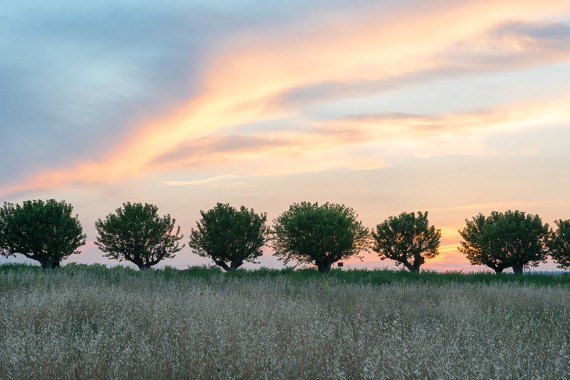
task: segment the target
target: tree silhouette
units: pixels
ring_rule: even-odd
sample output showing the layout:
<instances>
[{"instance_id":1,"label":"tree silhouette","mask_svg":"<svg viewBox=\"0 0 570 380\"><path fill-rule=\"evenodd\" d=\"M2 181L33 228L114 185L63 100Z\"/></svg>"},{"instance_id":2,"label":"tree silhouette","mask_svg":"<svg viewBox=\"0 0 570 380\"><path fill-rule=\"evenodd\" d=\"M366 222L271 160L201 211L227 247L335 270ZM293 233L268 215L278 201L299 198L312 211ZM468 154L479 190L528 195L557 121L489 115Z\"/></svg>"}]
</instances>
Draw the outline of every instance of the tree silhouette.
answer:
<instances>
[{"instance_id":1,"label":"tree silhouette","mask_svg":"<svg viewBox=\"0 0 570 380\"><path fill-rule=\"evenodd\" d=\"M183 237L180 233L180 226L174 234L175 220L170 215L158 216L158 207L150 204L132 203L127 202L113 214L109 214L105 220L97 219L96 228L99 234L95 243L105 253L106 257L120 261L125 260L132 262L141 270L150 268L164 259L174 257L176 252L180 251L184 245L179 246L179 242Z\"/></svg>"},{"instance_id":2,"label":"tree silhouette","mask_svg":"<svg viewBox=\"0 0 570 380\"><path fill-rule=\"evenodd\" d=\"M243 206L238 210L228 204L217 203L215 207L205 212L201 211L201 218L197 223L197 227L191 231L189 245L198 256L211 258L216 264L227 271L233 271L240 267L245 261L253 262L262 255L262 249L266 240L268 229L265 225L266 219L266 214L256 214L253 209L249 210Z\"/></svg>"},{"instance_id":3,"label":"tree silhouette","mask_svg":"<svg viewBox=\"0 0 570 380\"><path fill-rule=\"evenodd\" d=\"M396 261L396 265L403 265L411 272L419 272L421 265L425 263L425 258L433 258L439 253L438 250L440 243L441 232L433 226L429 226L428 216L428 212L408 213L404 212L395 217L390 217L382 223L377 225L375 231L372 232L372 237L374 241L373 251L377 252L381 260L388 259Z\"/></svg>"},{"instance_id":4,"label":"tree silhouette","mask_svg":"<svg viewBox=\"0 0 570 380\"><path fill-rule=\"evenodd\" d=\"M510 268L517 274L522 274L524 266L536 266L540 263L545 261L547 256L547 245L550 235L548 224L543 224L539 216L527 214L525 212L509 210L505 212L499 212L493 211L488 217L481 214L473 217L471 221L467 220L465 228L459 232L464 240L460 242L459 251L465 254L472 265L485 265L500 273L505 269Z\"/></svg>"},{"instance_id":5,"label":"tree silhouette","mask_svg":"<svg viewBox=\"0 0 570 380\"><path fill-rule=\"evenodd\" d=\"M570 220L558 220L554 222L557 226L557 230L553 232L549 245L551 255L555 262L557 262L559 268L570 268Z\"/></svg>"},{"instance_id":6,"label":"tree silhouette","mask_svg":"<svg viewBox=\"0 0 570 380\"><path fill-rule=\"evenodd\" d=\"M58 201L51 199L46 201L38 200L24 201L22 205L5 202L0 211L0 253L5 256L21 254L30 259L38 261L43 269L47 269L59 267L62 260L71 255L80 253L77 248L85 244L86 237L83 233L82 227L77 216L72 216L73 206L63 201Z\"/></svg>"},{"instance_id":7,"label":"tree silhouette","mask_svg":"<svg viewBox=\"0 0 570 380\"><path fill-rule=\"evenodd\" d=\"M368 231L357 218L357 214L350 208L344 205L327 203L320 205L316 203L302 202L291 205L288 211L284 212L275 220L271 239L276 256L286 263L293 260L303 263L314 263L320 272L329 273L332 264L340 260L356 255L362 250L368 248L369 238Z\"/></svg>"}]
</instances>

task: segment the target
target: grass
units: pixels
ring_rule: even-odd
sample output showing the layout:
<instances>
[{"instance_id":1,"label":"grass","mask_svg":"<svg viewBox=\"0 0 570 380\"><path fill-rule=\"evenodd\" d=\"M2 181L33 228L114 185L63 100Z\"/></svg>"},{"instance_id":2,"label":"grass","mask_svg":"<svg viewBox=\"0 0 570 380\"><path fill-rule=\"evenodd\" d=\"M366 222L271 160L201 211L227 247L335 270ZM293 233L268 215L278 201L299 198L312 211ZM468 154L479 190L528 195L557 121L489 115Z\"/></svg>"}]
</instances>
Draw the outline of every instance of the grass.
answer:
<instances>
[{"instance_id":1,"label":"grass","mask_svg":"<svg viewBox=\"0 0 570 380\"><path fill-rule=\"evenodd\" d=\"M72 265L44 273L39 268L23 265L4 265L0 270L0 378L154 378L212 378L227 379L276 378L336 379L351 378L570 378L570 276L467 274L410 273L389 271L333 271L326 277L313 270L257 270L225 274L216 269L196 268L181 271L170 268L140 272L123 267Z\"/></svg>"}]
</instances>

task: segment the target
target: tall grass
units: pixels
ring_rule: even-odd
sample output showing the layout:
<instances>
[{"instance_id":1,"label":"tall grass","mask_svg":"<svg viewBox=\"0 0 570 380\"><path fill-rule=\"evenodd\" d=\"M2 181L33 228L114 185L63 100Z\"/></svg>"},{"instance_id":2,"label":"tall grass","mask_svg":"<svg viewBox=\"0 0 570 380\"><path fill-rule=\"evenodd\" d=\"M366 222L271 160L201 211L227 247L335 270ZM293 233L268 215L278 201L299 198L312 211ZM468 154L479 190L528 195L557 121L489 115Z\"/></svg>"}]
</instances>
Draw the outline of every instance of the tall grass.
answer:
<instances>
[{"instance_id":1,"label":"tall grass","mask_svg":"<svg viewBox=\"0 0 570 380\"><path fill-rule=\"evenodd\" d=\"M0 267L0 378L217 378L221 379L280 378L334 379L353 378L570 378L570 289L567 285L527 282L523 280L475 281L443 279L429 273L413 276L398 273L370 274L357 280L356 273L333 273L326 277L312 271L282 271L240 272L229 276L218 271L200 268L138 272L129 269L74 265L45 273L30 266Z\"/></svg>"}]
</instances>

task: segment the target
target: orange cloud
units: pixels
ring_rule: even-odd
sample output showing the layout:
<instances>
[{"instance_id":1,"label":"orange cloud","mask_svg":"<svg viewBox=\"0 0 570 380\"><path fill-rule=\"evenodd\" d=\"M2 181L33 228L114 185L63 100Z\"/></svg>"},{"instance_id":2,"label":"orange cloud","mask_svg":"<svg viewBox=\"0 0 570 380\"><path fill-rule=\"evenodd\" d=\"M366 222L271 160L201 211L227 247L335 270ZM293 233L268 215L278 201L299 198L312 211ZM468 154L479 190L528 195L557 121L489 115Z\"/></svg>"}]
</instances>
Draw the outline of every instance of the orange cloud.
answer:
<instances>
[{"instance_id":1,"label":"orange cloud","mask_svg":"<svg viewBox=\"0 0 570 380\"><path fill-rule=\"evenodd\" d=\"M436 116L404 115L366 115L319 123L314 127L296 131L285 131L261 132L254 136L240 135L219 135L196 139L192 143L183 145L154 162L155 170L212 165L222 165L227 168L237 165L242 173L254 174L304 172L339 168L362 169L376 169L390 166L386 159L400 155L412 155L429 156L445 154L495 154L480 142L490 133L509 132L532 127L540 127L549 123L570 122L570 113L566 106L570 98L558 99L508 105L501 109L483 110ZM465 141L471 141L470 146L465 147Z\"/></svg>"},{"instance_id":2,"label":"orange cloud","mask_svg":"<svg viewBox=\"0 0 570 380\"><path fill-rule=\"evenodd\" d=\"M362 9L348 15L326 14L316 22L280 27L274 27L251 34L236 34L213 47L209 60L205 63L199 95L172 114L142 123L136 134L128 138L119 150L110 153L107 160L94 162L88 160L64 169L45 172L13 185L0 189L2 195L21 191L53 187L68 183L87 183L111 181L165 167L156 163L157 159L166 155L182 143L202 138L211 134L241 125L280 118L287 111L273 106L272 101L276 96L292 89L319 83L387 78L441 65L441 52L500 24L511 20L536 21L557 17L570 11L570 2L550 0L538 2L532 0L490 2L481 0L462 2L443 1L420 6L412 10L403 8L390 12L376 8ZM331 149L340 143L332 138L326 139L321 133L301 133L299 138L293 134L286 136L285 140L303 142L291 151L324 150L326 159L337 157ZM513 115L503 114L480 116L474 115L454 115L437 119L436 129L443 130L450 124L462 124L469 128L477 128L481 123L509 125L504 121ZM555 115L524 110L529 123L560 116L567 117L568 112L559 107L551 110ZM433 128L429 120L400 120L390 123L397 128L428 129ZM347 157L341 155L323 167L330 168L332 163L343 162L349 167L360 167L359 162L346 164ZM386 134L385 129L364 133L373 139ZM515 50L530 41L505 41ZM291 146L263 148L263 152L290 150ZM359 130L354 139L363 141ZM518 117L515 127L520 126L522 118ZM304 167L300 159L293 165ZM242 154L259 155L250 151ZM362 159L362 165L370 161Z\"/></svg>"},{"instance_id":3,"label":"orange cloud","mask_svg":"<svg viewBox=\"0 0 570 380\"><path fill-rule=\"evenodd\" d=\"M570 101L570 96L564 96L547 99L541 99L534 101L528 101L505 105L495 109L471 111L431 116L430 115L394 114L359 115L333 121L324 125L320 128L324 133L342 133L355 135L359 133L368 132L366 138L398 136L426 136L463 131L475 132L517 130L548 124L566 122L570 119L570 110L567 106ZM377 125L381 128L372 128Z\"/></svg>"}]
</instances>

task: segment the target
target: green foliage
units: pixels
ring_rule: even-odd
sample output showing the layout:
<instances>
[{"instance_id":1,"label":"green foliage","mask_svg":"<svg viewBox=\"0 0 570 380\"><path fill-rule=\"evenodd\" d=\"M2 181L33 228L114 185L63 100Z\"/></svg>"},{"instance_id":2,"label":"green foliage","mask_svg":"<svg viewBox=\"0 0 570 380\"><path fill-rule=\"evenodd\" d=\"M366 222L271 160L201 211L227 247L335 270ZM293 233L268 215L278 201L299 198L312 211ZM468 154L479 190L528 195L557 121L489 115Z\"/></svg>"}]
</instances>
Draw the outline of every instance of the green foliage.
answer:
<instances>
[{"instance_id":1,"label":"green foliage","mask_svg":"<svg viewBox=\"0 0 570 380\"><path fill-rule=\"evenodd\" d=\"M438 250L440 243L441 232L433 226L429 226L428 216L428 212L408 213L404 212L396 217L390 217L382 223L376 226L376 230L371 233L374 240L373 250L378 253L381 260L390 259L396 261L396 265L403 265L411 272L418 272L421 265L425 262L425 258L433 258L439 253Z\"/></svg>"},{"instance_id":2,"label":"green foliage","mask_svg":"<svg viewBox=\"0 0 570 380\"><path fill-rule=\"evenodd\" d=\"M294 269L290 268L278 269L261 268L254 270L239 269L232 272L224 272L218 267L193 266L181 270L167 267L151 271L138 271L122 265L109 267L99 264L79 264L71 263L63 266L54 274L65 277L90 278L89 283L95 286L102 284L123 285L132 288L134 283L150 280L180 286L199 280L205 284L236 284L240 281L263 281L267 279L273 279L278 283L285 281L301 285L316 281L325 281L320 273L311 269ZM570 275L534 274L519 276L508 273L500 276L487 272L464 273L459 271L442 273L426 270L420 273L403 270L378 269L372 270L349 270L331 269L326 278L330 287L339 284L372 285L401 284L405 285L420 284L436 286L443 286L451 284L475 284L486 286L497 284L512 284L518 286L570 287ZM25 288L32 288L40 286L65 287L65 284L58 283L52 275L44 275L39 267L26 264L2 264L0 268L0 276L7 278ZM0 280L0 292L9 290Z\"/></svg>"},{"instance_id":3,"label":"green foliage","mask_svg":"<svg viewBox=\"0 0 570 380\"><path fill-rule=\"evenodd\" d=\"M561 268L570 268L570 220L558 220L554 222L558 228L552 235L551 239L549 243L549 247L552 258L559 264L558 267Z\"/></svg>"},{"instance_id":4,"label":"green foliage","mask_svg":"<svg viewBox=\"0 0 570 380\"><path fill-rule=\"evenodd\" d=\"M249 210L243 206L238 210L228 204L217 203L215 207L205 212L201 211L201 219L197 223L197 228L191 230L189 246L199 256L211 258L216 264L227 271L233 271L240 267L245 261L252 262L262 255L262 249L266 240L268 229L265 224L266 220L266 214L256 214L253 209Z\"/></svg>"},{"instance_id":5,"label":"green foliage","mask_svg":"<svg viewBox=\"0 0 570 380\"><path fill-rule=\"evenodd\" d=\"M164 259L174 257L176 252L180 251L184 245L179 246L179 242L183 237L180 233L180 226L174 234L175 220L168 215L162 217L158 215L158 209L156 205L127 202L113 214L109 214L104 221L100 219L96 222L96 228L99 234L95 243L102 251L107 253L105 257L121 261L126 260L132 262L140 269L147 269L157 264Z\"/></svg>"},{"instance_id":6,"label":"green foliage","mask_svg":"<svg viewBox=\"0 0 570 380\"><path fill-rule=\"evenodd\" d=\"M62 260L71 255L79 253L78 248L85 244L86 237L83 233L82 227L77 216L72 215L73 207L64 201L58 201L51 199L46 201L40 200L24 201L22 205L5 202L0 211L0 254L6 256L21 254L30 259L38 261L43 269L59 267Z\"/></svg>"},{"instance_id":7,"label":"green foliage","mask_svg":"<svg viewBox=\"0 0 570 380\"><path fill-rule=\"evenodd\" d=\"M459 232L464 240L460 242L459 251L465 254L472 265L485 265L500 273L505 269L512 268L514 272L518 274L522 273L524 266L536 266L540 263L545 261L547 256L547 245L550 235L548 224L543 224L539 216L527 214L522 211L509 211L503 213L494 211L487 217L481 214L474 217L471 221L466 220L466 227Z\"/></svg>"},{"instance_id":8,"label":"green foliage","mask_svg":"<svg viewBox=\"0 0 570 380\"><path fill-rule=\"evenodd\" d=\"M340 260L356 255L362 250L367 249L369 242L369 236L368 231L357 218L357 214L352 209L344 205L327 203L320 205L316 203L302 202L291 205L289 210L280 215L274 222L274 227L271 240L277 257L287 263L292 260L302 263L314 263L320 272L328 272L332 264Z\"/></svg>"}]
</instances>

